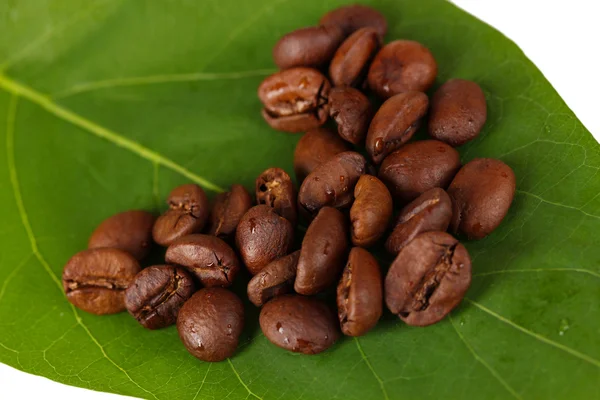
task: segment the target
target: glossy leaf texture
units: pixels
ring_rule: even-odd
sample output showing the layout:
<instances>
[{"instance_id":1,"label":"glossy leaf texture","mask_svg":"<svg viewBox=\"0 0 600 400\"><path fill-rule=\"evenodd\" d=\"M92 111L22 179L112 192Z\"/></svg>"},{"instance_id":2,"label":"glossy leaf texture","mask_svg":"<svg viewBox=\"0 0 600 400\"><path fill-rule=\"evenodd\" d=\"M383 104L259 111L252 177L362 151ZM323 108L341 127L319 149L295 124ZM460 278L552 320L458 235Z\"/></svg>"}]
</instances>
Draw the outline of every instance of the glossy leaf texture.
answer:
<instances>
[{"instance_id":1,"label":"glossy leaf texture","mask_svg":"<svg viewBox=\"0 0 600 400\"><path fill-rule=\"evenodd\" d=\"M463 304L441 323L427 328L410 328L388 314L372 333L357 339L345 338L324 354L312 357L290 354L273 346L259 333L257 311L248 306L248 321L237 356L223 363L205 364L191 357L182 346L173 327L155 332L145 331L128 314L96 317L70 307L60 288L61 269L70 256L85 247L90 232L102 219L116 212L134 208L159 209L172 186L189 181L201 184L211 193L237 182L252 188L253 179L265 168L278 165L291 173L293 148L300 136L272 131L262 120L255 90L264 76L274 70L270 49L281 34L316 22L324 12L342 4L338 1L294 0L145 1L9 0L0 5L0 362L71 385L153 399L482 399L587 399L600 397L600 254L600 147L523 53L503 35L449 3L436 0L380 0L370 3L388 16L390 29L386 39L416 39L430 48L441 66L436 86L452 76L475 80L482 86L488 99L489 119L479 139L459 149L463 162L478 157L498 157L514 168L519 190L509 214L499 229L483 241L466 243L473 258L474 281Z\"/></svg>"}]
</instances>

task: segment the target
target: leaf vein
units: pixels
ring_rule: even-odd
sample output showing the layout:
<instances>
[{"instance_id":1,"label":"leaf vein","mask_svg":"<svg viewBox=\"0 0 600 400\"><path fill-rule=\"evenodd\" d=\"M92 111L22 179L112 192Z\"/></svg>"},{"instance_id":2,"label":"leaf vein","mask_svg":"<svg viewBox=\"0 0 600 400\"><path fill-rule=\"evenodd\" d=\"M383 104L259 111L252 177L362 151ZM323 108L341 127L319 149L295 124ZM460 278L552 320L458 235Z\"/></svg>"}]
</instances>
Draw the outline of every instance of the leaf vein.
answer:
<instances>
[{"instance_id":1,"label":"leaf vein","mask_svg":"<svg viewBox=\"0 0 600 400\"><path fill-rule=\"evenodd\" d=\"M522 398L502 377L498 372L481 357L467 341L463 334L459 331L451 315L449 315L450 322L458 336L465 346L477 361L484 366L497 381L514 397L519 400L522 400Z\"/></svg>"},{"instance_id":2,"label":"leaf vein","mask_svg":"<svg viewBox=\"0 0 600 400\"><path fill-rule=\"evenodd\" d=\"M563 351L573 356L589 363L599 368L600 368L600 361L562 344L558 343L535 332L529 330L502 316L479 303L467 298L464 299L484 312L506 324L540 341Z\"/></svg>"},{"instance_id":3,"label":"leaf vein","mask_svg":"<svg viewBox=\"0 0 600 400\"><path fill-rule=\"evenodd\" d=\"M517 189L516 192L525 195L532 197L544 203L559 207L576 211L580 212L585 215L592 218L600 220L600 216L593 214L587 212L579 208L572 206L567 205L560 203L547 200L538 195L522 190Z\"/></svg>"},{"instance_id":4,"label":"leaf vein","mask_svg":"<svg viewBox=\"0 0 600 400\"><path fill-rule=\"evenodd\" d=\"M36 239L32 230L22 197L19 184L14 153L14 131L17 106L19 97L17 93L14 93L10 101L7 122L7 126L6 145L8 169L12 188L19 214L33 253L44 269L56 285L59 291L62 293L62 284L45 259L39 250ZM136 386L156 399L155 395L144 388L131 378L127 371L120 366L113 360L108 355L105 350L82 320L74 306L70 305L77 323L81 326L92 341L99 349L104 357L119 370Z\"/></svg>"},{"instance_id":5,"label":"leaf vein","mask_svg":"<svg viewBox=\"0 0 600 400\"><path fill-rule=\"evenodd\" d=\"M187 178L209 190L220 192L225 191L210 181L194 173L161 154L117 133L79 115L59 105L43 94L4 75L0 75L0 87L15 95L19 95L38 105L57 117L78 127L98 137L106 140L137 155L146 160L157 163Z\"/></svg>"},{"instance_id":6,"label":"leaf vein","mask_svg":"<svg viewBox=\"0 0 600 400\"><path fill-rule=\"evenodd\" d=\"M260 400L264 400L263 399L254 393L249 387L242 379L240 375L237 371L230 359L228 357L227 361L238 380L241 384L247 391L249 396L251 395L252 396Z\"/></svg>"},{"instance_id":7,"label":"leaf vein","mask_svg":"<svg viewBox=\"0 0 600 400\"><path fill-rule=\"evenodd\" d=\"M354 337L354 341L359 352L363 360L374 377L378 383L382 392L383 396L385 400L390 400L383 380L379 376L374 369L372 365L368 359L357 337Z\"/></svg>"},{"instance_id":8,"label":"leaf vein","mask_svg":"<svg viewBox=\"0 0 600 400\"><path fill-rule=\"evenodd\" d=\"M590 270L578 268L539 268L535 269L511 269L491 271L473 274L472 277L482 277L492 275L510 273L530 273L553 272L575 272L588 274L596 277L600 279L600 273L595 272Z\"/></svg>"}]
</instances>

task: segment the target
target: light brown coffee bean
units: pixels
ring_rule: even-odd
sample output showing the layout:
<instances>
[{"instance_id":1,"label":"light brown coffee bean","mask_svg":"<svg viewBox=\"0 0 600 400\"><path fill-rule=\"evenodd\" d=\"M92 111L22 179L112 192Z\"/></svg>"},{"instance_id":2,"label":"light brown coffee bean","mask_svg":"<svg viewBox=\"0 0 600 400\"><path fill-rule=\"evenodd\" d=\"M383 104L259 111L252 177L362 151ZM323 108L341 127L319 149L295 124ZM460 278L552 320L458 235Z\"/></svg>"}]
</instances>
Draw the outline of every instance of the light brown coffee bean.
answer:
<instances>
[{"instance_id":1,"label":"light brown coffee bean","mask_svg":"<svg viewBox=\"0 0 600 400\"><path fill-rule=\"evenodd\" d=\"M432 98L428 129L429 135L433 138L445 142L454 147L462 145L476 138L484 125L487 117L487 108L485 95L477 83L461 79L452 79L443 84L435 93Z\"/></svg>"},{"instance_id":2,"label":"light brown coffee bean","mask_svg":"<svg viewBox=\"0 0 600 400\"><path fill-rule=\"evenodd\" d=\"M363 175L359 179L354 191L354 195L355 199L350 210L351 230L352 243L356 246L368 247L374 244L383 234L389 225L393 211L393 203L392 198L387 188L380 180L373 176L369 175Z\"/></svg>"},{"instance_id":3,"label":"light brown coffee bean","mask_svg":"<svg viewBox=\"0 0 600 400\"><path fill-rule=\"evenodd\" d=\"M453 202L453 216L451 224L452 232L465 234L469 239L481 239L489 234L498 227L506 215L513 200L516 186L516 180L513 170L500 160L488 158L474 159L461 168L447 190Z\"/></svg>"},{"instance_id":4,"label":"light brown coffee bean","mask_svg":"<svg viewBox=\"0 0 600 400\"><path fill-rule=\"evenodd\" d=\"M418 92L408 92L396 95L390 98L382 105L373 118L369 127L366 139L366 149L375 164L380 164L386 156L398 149L412 138L420 126L421 118L426 114L428 106L428 98L424 93Z\"/></svg>"}]
</instances>

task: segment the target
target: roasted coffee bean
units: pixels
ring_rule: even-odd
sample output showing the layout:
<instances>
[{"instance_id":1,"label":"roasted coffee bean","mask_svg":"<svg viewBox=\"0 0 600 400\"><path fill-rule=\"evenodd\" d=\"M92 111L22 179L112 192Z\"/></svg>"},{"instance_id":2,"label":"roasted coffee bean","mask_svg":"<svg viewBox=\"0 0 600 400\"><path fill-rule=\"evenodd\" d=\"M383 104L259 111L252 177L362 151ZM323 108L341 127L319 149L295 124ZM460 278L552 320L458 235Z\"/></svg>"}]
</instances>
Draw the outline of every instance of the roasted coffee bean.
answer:
<instances>
[{"instance_id":1,"label":"roasted coffee bean","mask_svg":"<svg viewBox=\"0 0 600 400\"><path fill-rule=\"evenodd\" d=\"M300 184L316 167L339 153L352 150L350 146L336 134L325 128L317 128L304 134L297 144L294 153L294 168L297 180Z\"/></svg>"},{"instance_id":2,"label":"roasted coffee bean","mask_svg":"<svg viewBox=\"0 0 600 400\"><path fill-rule=\"evenodd\" d=\"M232 284L240 269L240 263L234 250L226 243L222 240L214 236L199 234L192 234L178 239L169 246L166 252L165 259L167 263L183 266L197 277L203 286L210 287L218 286L226 287Z\"/></svg>"},{"instance_id":3,"label":"roasted coffee bean","mask_svg":"<svg viewBox=\"0 0 600 400\"><path fill-rule=\"evenodd\" d=\"M380 180L373 176L369 175L362 175L358 181L354 190L354 195L355 199L350 210L351 230L351 235L352 243L356 246L368 247L374 244L383 234L389 225L393 210L393 203L392 198L387 188Z\"/></svg>"},{"instance_id":4,"label":"roasted coffee bean","mask_svg":"<svg viewBox=\"0 0 600 400\"><path fill-rule=\"evenodd\" d=\"M407 205L400 212L396 225L387 240L385 245L388 252L396 254L419 234L430 231L446 231L452 218L452 203L450 198L444 190L439 188L434 188L425 192Z\"/></svg>"},{"instance_id":5,"label":"roasted coffee bean","mask_svg":"<svg viewBox=\"0 0 600 400\"><path fill-rule=\"evenodd\" d=\"M337 48L346 36L340 27L333 25L326 26L309 27L298 29L283 36L275 45L273 51L273 58L276 65L281 69L288 69L294 67L313 67L318 68L328 63L332 58Z\"/></svg>"},{"instance_id":6,"label":"roasted coffee bean","mask_svg":"<svg viewBox=\"0 0 600 400\"><path fill-rule=\"evenodd\" d=\"M338 208L348 207L354 199L353 192L355 186L360 176L366 172L367 166L365 158L357 152L344 152L338 154L326 162L320 165L312 171L302 184L299 191L298 201L303 210L310 215L315 215L323 206L330 206Z\"/></svg>"},{"instance_id":7,"label":"roasted coffee bean","mask_svg":"<svg viewBox=\"0 0 600 400\"><path fill-rule=\"evenodd\" d=\"M249 272L253 275L257 274L260 270L272 261L284 256L288 253L293 243L293 238L294 232L293 225L285 218L276 213L274 209L267 205L257 205L249 210L242 218L236 232L236 244L242 258Z\"/></svg>"},{"instance_id":8,"label":"roasted coffee bean","mask_svg":"<svg viewBox=\"0 0 600 400\"><path fill-rule=\"evenodd\" d=\"M449 144L454 147L462 145L476 138L484 125L487 117L487 108L485 95L477 83L461 79L452 79L443 84L435 93L431 102L431 111L429 117L428 132L431 137Z\"/></svg>"},{"instance_id":9,"label":"roasted coffee bean","mask_svg":"<svg viewBox=\"0 0 600 400\"><path fill-rule=\"evenodd\" d=\"M380 164L386 156L399 148L410 140L419 127L421 122L421 118L426 114L428 106L428 98L424 93L418 92L406 92L394 96L385 101L373 118L368 130L366 141L366 149L375 164Z\"/></svg>"},{"instance_id":10,"label":"roasted coffee bean","mask_svg":"<svg viewBox=\"0 0 600 400\"><path fill-rule=\"evenodd\" d=\"M365 138L372 118L374 113L370 102L367 97L358 90L350 87L342 87L332 89L329 96L330 108L330 116L334 119L337 124L338 132L341 137L349 142L357 145L364 143Z\"/></svg>"},{"instance_id":11,"label":"roasted coffee bean","mask_svg":"<svg viewBox=\"0 0 600 400\"><path fill-rule=\"evenodd\" d=\"M330 207L323 207L309 226L303 239L297 269L297 274L294 286L295 291L300 294L311 295L321 292L337 282L344 265L349 246L347 235L347 225L344 215L337 209Z\"/></svg>"},{"instance_id":12,"label":"roasted coffee bean","mask_svg":"<svg viewBox=\"0 0 600 400\"><path fill-rule=\"evenodd\" d=\"M349 35L359 29L365 27L369 27L374 28L382 40L387 31L387 22L385 16L378 11L365 5L356 4L354 5L342 6L327 13L318 21L322 25L336 25L342 28L345 35Z\"/></svg>"},{"instance_id":13,"label":"roasted coffee bean","mask_svg":"<svg viewBox=\"0 0 600 400\"><path fill-rule=\"evenodd\" d=\"M487 158L473 160L461 168L447 190L453 202L453 217L451 223L451 232L464 234L470 239L481 239L497 228L506 215L514 197L516 182L513 170L507 165L499 160Z\"/></svg>"},{"instance_id":14,"label":"roasted coffee bean","mask_svg":"<svg viewBox=\"0 0 600 400\"><path fill-rule=\"evenodd\" d=\"M255 188L257 204L265 204L271 207L280 215L287 219L295 226L297 219L297 196L295 188L289 175L282 168L269 168L262 173L255 181Z\"/></svg>"},{"instance_id":15,"label":"roasted coffee bean","mask_svg":"<svg viewBox=\"0 0 600 400\"><path fill-rule=\"evenodd\" d=\"M178 311L184 303L195 292L195 285L190 274L184 269L167 265L160 265L146 268L138 273L125 292L125 305L129 313L143 326L148 329L159 329L176 323Z\"/></svg>"},{"instance_id":16,"label":"roasted coffee bean","mask_svg":"<svg viewBox=\"0 0 600 400\"><path fill-rule=\"evenodd\" d=\"M203 361L210 362L216 362L224 360L235 353L244 324L244 310L242 302L234 293L222 288L204 288L195 293L183 306L180 310L177 319L177 329L181 340L188 351L194 356Z\"/></svg>"},{"instance_id":17,"label":"roasted coffee bean","mask_svg":"<svg viewBox=\"0 0 600 400\"><path fill-rule=\"evenodd\" d=\"M379 177L386 185L390 191L395 201L402 205L413 200L426 191L436 187L447 188L461 166L459 153L453 148L445 143L433 140L419 141L407 144L387 157L383 162L379 171Z\"/></svg>"},{"instance_id":18,"label":"roasted coffee bean","mask_svg":"<svg viewBox=\"0 0 600 400\"><path fill-rule=\"evenodd\" d=\"M133 255L137 260L141 260L147 256L151 248L152 242L152 228L154 224L155 218L151 213L139 210L132 210L120 213L106 219L95 229L90 238L88 244L88 249L106 247L121 249Z\"/></svg>"},{"instance_id":19,"label":"roasted coffee bean","mask_svg":"<svg viewBox=\"0 0 600 400\"><path fill-rule=\"evenodd\" d=\"M124 297L125 291L136 275L140 271L140 267L136 259L130 254L122 250L110 248L98 248L85 250L76 254L68 261L63 270L62 283L67 299L75 306L87 312L99 315L117 313L125 310Z\"/></svg>"},{"instance_id":20,"label":"roasted coffee bean","mask_svg":"<svg viewBox=\"0 0 600 400\"><path fill-rule=\"evenodd\" d=\"M471 260L465 247L450 235L444 232L427 232L418 236L405 247L401 251L392 264L385 279L385 298L387 306L391 312L399 316L405 323L415 326L424 326L433 324L441 320L453 309L458 305L464 296L471 282Z\"/></svg>"},{"instance_id":21,"label":"roasted coffee bean","mask_svg":"<svg viewBox=\"0 0 600 400\"><path fill-rule=\"evenodd\" d=\"M381 46L381 40L374 28L361 28L348 37L337 50L333 58L329 67L329 75L334 86L344 86L363 87L366 79L370 64Z\"/></svg>"},{"instance_id":22,"label":"roasted coffee bean","mask_svg":"<svg viewBox=\"0 0 600 400\"><path fill-rule=\"evenodd\" d=\"M406 40L396 40L385 45L378 53L371 64L368 74L368 83L370 88L381 97L388 98L396 94L411 91L425 92L434 83L437 73L437 64L432 54L428 49L418 42Z\"/></svg>"},{"instance_id":23,"label":"roasted coffee bean","mask_svg":"<svg viewBox=\"0 0 600 400\"><path fill-rule=\"evenodd\" d=\"M337 288L337 297L338 315L342 332L349 336L360 336L364 334L375 326L382 314L382 279L379 266L375 258L366 250L356 246L351 251L341 279Z\"/></svg>"},{"instance_id":24,"label":"roasted coffee bean","mask_svg":"<svg viewBox=\"0 0 600 400\"><path fill-rule=\"evenodd\" d=\"M249 193L242 185L234 184L229 192L219 193L215 198L213 208L210 215L210 223L209 234L225 239L232 238L239 223L242 217L252 206L252 199Z\"/></svg>"},{"instance_id":25,"label":"roasted coffee bean","mask_svg":"<svg viewBox=\"0 0 600 400\"><path fill-rule=\"evenodd\" d=\"M270 299L293 291L294 281L296 276L297 266L300 251L297 251L284 257L277 259L266 266L251 279L248 284L247 291L248 297L251 302L259 308Z\"/></svg>"},{"instance_id":26,"label":"roasted coffee bean","mask_svg":"<svg viewBox=\"0 0 600 400\"><path fill-rule=\"evenodd\" d=\"M289 351L307 354L315 354L325 351L336 342L340 335L335 315L331 309L323 302L318 299L296 295L286 295L277 297L265 304L261 310L259 320L262 331L267 339L277 346Z\"/></svg>"},{"instance_id":27,"label":"roasted coffee bean","mask_svg":"<svg viewBox=\"0 0 600 400\"><path fill-rule=\"evenodd\" d=\"M266 78L259 87L258 96L264 106L262 114L267 123L275 129L292 133L305 131L316 128L324 124L328 117L329 110L328 99L330 84L326 77L314 68L297 67L276 73Z\"/></svg>"},{"instance_id":28,"label":"roasted coffee bean","mask_svg":"<svg viewBox=\"0 0 600 400\"><path fill-rule=\"evenodd\" d=\"M168 198L169 209L157 219L154 225L152 233L155 242L163 246L168 246L178 238L194 233L200 232L203 228L208 218L210 209L208 199L204 191L198 185L192 184L186 184L173 189Z\"/></svg>"}]
</instances>

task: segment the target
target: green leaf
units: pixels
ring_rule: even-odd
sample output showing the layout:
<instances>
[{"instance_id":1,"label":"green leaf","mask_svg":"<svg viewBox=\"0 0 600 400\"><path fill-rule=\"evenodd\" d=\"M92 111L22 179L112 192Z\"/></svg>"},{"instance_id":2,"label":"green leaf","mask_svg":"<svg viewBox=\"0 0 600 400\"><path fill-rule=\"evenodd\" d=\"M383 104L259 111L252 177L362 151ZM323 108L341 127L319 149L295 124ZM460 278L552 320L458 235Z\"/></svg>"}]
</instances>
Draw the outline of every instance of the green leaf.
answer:
<instances>
[{"instance_id":1,"label":"green leaf","mask_svg":"<svg viewBox=\"0 0 600 400\"><path fill-rule=\"evenodd\" d=\"M261 120L256 92L260 80L273 69L270 50L279 36L293 29L316 23L322 13L339 5L340 1L239 1L11 0L0 3L0 261L0 360L19 369L72 385L153 399L240 399L409 399L579 399L600 398L600 253L597 236L600 231L600 148L546 80L516 46L498 32L444 1L379 0L372 3L389 17L389 39L408 38L420 41L431 49L440 64L438 83L455 76L479 81L488 96L489 120L479 139L460 149L463 162L476 157L498 157L514 168L519 189L509 214L498 230L484 240L466 244L474 260L474 280L466 300L451 316L433 327L410 328L388 315L372 333L358 339L345 338L321 356L302 356L279 350L262 336L256 322L256 311L249 308L248 325L236 357L222 363L206 364L191 357L182 346L173 327L156 332L146 331L126 314L103 317L91 316L68 305L60 286L61 269L70 256L85 247L89 233L104 217L131 208L158 209L171 187L184 182L196 182L213 192L238 181L250 187L256 175L271 165L292 171L292 153L299 136L274 132Z\"/></svg>"}]
</instances>

